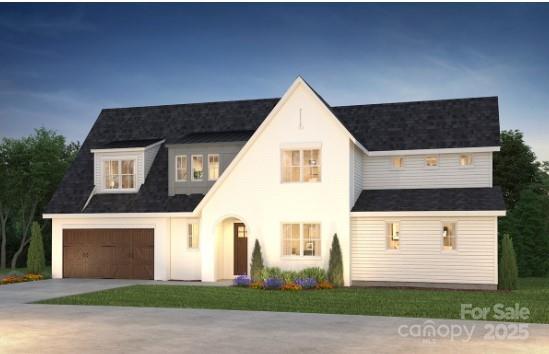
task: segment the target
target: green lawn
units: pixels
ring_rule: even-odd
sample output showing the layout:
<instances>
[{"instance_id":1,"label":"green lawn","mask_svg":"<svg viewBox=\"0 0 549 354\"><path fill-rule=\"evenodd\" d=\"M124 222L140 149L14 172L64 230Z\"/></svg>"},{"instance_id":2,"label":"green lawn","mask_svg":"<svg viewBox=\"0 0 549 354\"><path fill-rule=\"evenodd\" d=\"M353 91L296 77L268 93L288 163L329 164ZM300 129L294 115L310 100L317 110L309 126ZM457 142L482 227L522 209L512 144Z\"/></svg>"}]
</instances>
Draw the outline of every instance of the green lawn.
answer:
<instances>
[{"instance_id":1,"label":"green lawn","mask_svg":"<svg viewBox=\"0 0 549 354\"><path fill-rule=\"evenodd\" d=\"M370 315L441 318L460 318L461 304L471 304L475 307L491 307L499 303L513 307L517 302L522 307L527 307L530 312L530 318L523 322L549 323L549 278L527 278L520 281L520 289L512 292L496 292L396 289L366 288L343 288L339 289L295 292L279 291L268 291L244 288L224 287L160 285L139 285L42 301L39 303L50 304L100 305L149 307L199 308L268 311ZM489 314L489 321L494 318Z\"/></svg>"}]
</instances>

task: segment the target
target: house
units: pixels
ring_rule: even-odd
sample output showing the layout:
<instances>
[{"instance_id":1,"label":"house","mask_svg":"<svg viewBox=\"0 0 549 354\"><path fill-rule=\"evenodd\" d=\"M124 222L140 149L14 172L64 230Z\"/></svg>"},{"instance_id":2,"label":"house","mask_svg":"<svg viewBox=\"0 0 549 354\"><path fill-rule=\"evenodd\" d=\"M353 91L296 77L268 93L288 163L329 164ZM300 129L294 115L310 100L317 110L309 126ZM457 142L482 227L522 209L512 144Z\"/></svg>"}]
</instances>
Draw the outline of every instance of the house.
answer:
<instances>
[{"instance_id":1,"label":"house","mask_svg":"<svg viewBox=\"0 0 549 354\"><path fill-rule=\"evenodd\" d=\"M496 289L498 277L497 217L506 214L500 189L492 184L492 154L500 149L498 99L494 97L331 107L301 78L297 78L281 98L102 110L70 169L47 207L44 217L52 219L52 277L122 278L217 281L248 273L253 245L258 239L267 265L296 270L312 266L327 267L333 234L338 235L342 249L345 285L417 286L484 289Z\"/></svg>"}]
</instances>

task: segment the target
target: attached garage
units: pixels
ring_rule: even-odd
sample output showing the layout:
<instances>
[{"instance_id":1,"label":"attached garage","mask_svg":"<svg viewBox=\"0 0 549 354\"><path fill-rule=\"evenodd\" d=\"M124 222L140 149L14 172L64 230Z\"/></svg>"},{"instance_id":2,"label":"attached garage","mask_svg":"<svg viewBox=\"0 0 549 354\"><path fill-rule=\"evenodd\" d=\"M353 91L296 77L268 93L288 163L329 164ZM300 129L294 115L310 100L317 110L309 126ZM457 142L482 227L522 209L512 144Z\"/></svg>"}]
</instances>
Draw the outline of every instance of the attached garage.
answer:
<instances>
[{"instance_id":1,"label":"attached garage","mask_svg":"<svg viewBox=\"0 0 549 354\"><path fill-rule=\"evenodd\" d=\"M63 278L104 278L127 279L154 279L154 229L63 229Z\"/></svg>"}]
</instances>

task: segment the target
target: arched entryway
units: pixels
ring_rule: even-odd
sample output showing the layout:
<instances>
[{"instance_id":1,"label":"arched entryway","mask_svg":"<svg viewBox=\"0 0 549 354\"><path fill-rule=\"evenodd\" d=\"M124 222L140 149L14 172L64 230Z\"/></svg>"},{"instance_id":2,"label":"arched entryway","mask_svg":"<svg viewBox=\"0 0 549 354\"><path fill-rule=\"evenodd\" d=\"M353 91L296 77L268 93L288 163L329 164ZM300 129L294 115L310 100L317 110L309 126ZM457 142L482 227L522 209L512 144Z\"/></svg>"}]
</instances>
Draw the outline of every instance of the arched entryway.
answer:
<instances>
[{"instance_id":1,"label":"arched entryway","mask_svg":"<svg viewBox=\"0 0 549 354\"><path fill-rule=\"evenodd\" d=\"M216 230L216 276L217 280L232 279L238 275L248 274L248 228L245 222L241 219L237 217L227 217L218 223Z\"/></svg>"}]
</instances>

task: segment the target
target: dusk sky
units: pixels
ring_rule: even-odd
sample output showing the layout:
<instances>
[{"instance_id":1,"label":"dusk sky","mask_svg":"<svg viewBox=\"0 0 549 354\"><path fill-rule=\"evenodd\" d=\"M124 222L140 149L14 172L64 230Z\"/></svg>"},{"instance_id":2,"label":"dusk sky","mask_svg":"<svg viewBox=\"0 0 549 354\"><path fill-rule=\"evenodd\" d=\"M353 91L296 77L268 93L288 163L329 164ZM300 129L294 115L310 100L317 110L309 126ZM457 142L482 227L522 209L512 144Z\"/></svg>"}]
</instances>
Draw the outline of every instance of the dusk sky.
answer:
<instances>
[{"instance_id":1,"label":"dusk sky","mask_svg":"<svg viewBox=\"0 0 549 354\"><path fill-rule=\"evenodd\" d=\"M301 75L332 105L344 105L483 96L499 96L501 129L521 129L540 160L549 160L549 4L506 5L496 4L421 5L380 4L264 5L242 4L232 5L146 4L12 5L0 4L0 136L18 137L32 133L33 129L42 126L53 129L73 140L83 141L102 108L275 97L281 96L297 75Z\"/></svg>"}]
</instances>

